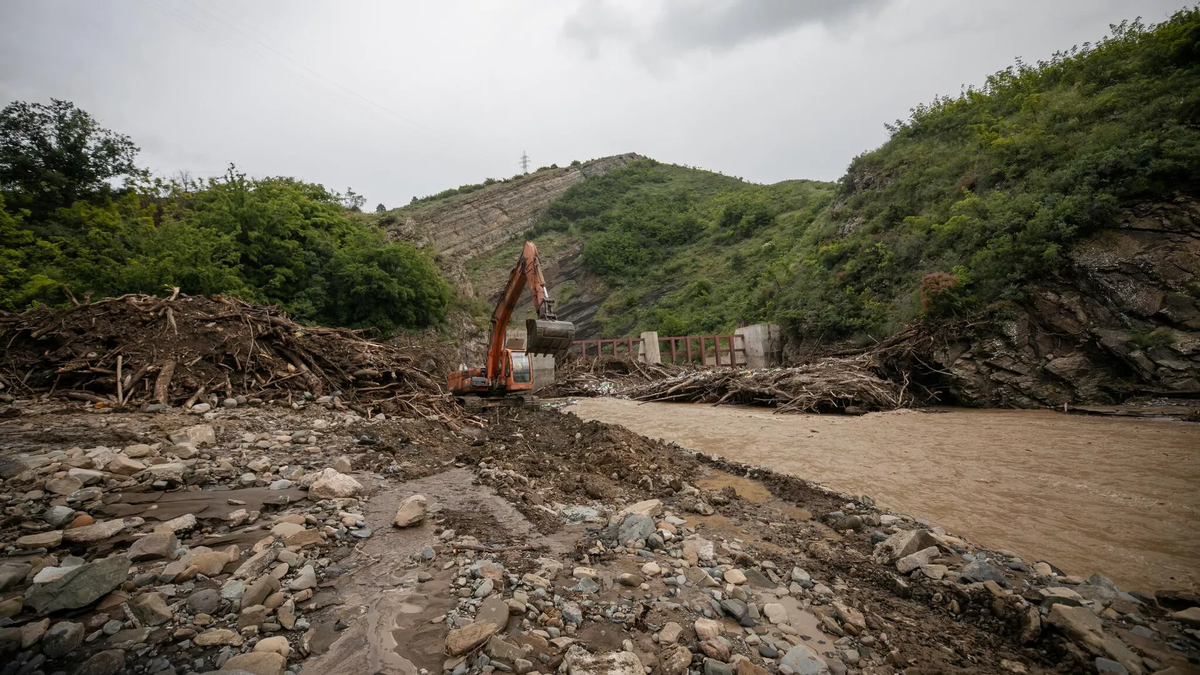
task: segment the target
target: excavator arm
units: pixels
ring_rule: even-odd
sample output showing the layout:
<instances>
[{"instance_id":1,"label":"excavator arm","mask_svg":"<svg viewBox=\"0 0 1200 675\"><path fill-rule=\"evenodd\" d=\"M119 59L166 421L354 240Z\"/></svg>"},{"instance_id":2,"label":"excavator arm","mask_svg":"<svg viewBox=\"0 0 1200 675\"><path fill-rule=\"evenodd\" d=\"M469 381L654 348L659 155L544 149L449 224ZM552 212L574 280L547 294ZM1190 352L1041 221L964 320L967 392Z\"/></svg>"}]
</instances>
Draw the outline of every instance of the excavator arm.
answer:
<instances>
[{"instance_id":1,"label":"excavator arm","mask_svg":"<svg viewBox=\"0 0 1200 675\"><path fill-rule=\"evenodd\" d=\"M516 266L512 271L502 297L492 314L486 370L488 379L493 382L504 379L501 373L504 358L507 327L524 288L529 286L538 318L527 320L527 352L533 354L548 354L560 356L567 352L574 337L573 323L557 320L541 269L536 246L533 242L526 242Z\"/></svg>"}]
</instances>

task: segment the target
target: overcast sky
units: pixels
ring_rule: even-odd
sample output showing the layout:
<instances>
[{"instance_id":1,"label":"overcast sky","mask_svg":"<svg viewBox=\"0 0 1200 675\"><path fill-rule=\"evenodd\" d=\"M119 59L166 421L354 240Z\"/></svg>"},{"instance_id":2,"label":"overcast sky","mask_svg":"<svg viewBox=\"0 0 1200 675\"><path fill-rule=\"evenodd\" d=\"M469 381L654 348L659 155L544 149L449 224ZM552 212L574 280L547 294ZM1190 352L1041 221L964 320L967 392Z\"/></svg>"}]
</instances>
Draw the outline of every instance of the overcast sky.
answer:
<instances>
[{"instance_id":1,"label":"overcast sky","mask_svg":"<svg viewBox=\"0 0 1200 675\"><path fill-rule=\"evenodd\" d=\"M1108 24L1139 16L1156 23L1184 5L1182 0L1009 0L1003 3L950 0L759 0L411 1L199 0L0 0L0 106L14 100L69 99L139 144L142 164L164 175L185 169L199 176L217 175L231 162L252 175L291 175L342 191L348 186L389 208L449 187L518 173L520 154L527 150L534 167L633 151L664 161L698 166L764 183L794 178L837 179L854 156L887 140L883 125L938 94L951 94L1022 57L1029 62L1107 34Z\"/></svg>"}]
</instances>

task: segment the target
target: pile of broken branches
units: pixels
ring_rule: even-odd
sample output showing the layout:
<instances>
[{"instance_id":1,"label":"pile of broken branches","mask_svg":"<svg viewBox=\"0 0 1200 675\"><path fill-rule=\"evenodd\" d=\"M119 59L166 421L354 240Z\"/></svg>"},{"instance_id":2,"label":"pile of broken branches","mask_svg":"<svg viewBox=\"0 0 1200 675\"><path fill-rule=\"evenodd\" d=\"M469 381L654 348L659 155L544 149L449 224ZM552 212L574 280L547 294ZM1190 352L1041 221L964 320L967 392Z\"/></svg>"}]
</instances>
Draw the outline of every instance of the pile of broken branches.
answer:
<instances>
[{"instance_id":1,"label":"pile of broken branches","mask_svg":"<svg viewBox=\"0 0 1200 675\"><path fill-rule=\"evenodd\" d=\"M329 396L360 412L380 410L428 418L452 419L460 416L457 408L432 376L416 367L414 357L401 347L367 340L359 331L301 326L276 307L254 305L230 297L190 297L176 290L170 297L130 294L60 309L40 308L21 313L0 315L0 342L5 346L0 361L0 387L10 395L57 396L115 407L160 404L189 406L204 398L313 399Z\"/></svg>"},{"instance_id":2,"label":"pile of broken branches","mask_svg":"<svg viewBox=\"0 0 1200 675\"><path fill-rule=\"evenodd\" d=\"M702 402L715 404L734 403L771 406L778 412L831 412L854 413L895 409L916 404L915 397L907 392L907 382L900 384L878 377L873 371L871 358L867 355L848 358L827 358L797 367L763 369L759 370L725 369L687 373L633 387L625 392L630 398L642 401Z\"/></svg>"},{"instance_id":3,"label":"pile of broken branches","mask_svg":"<svg viewBox=\"0 0 1200 675\"><path fill-rule=\"evenodd\" d=\"M613 394L626 387L643 383L663 380L693 370L683 366L668 364L648 364L626 355L606 355L584 356L574 353L570 353L555 364L555 385L541 394L548 396L597 396Z\"/></svg>"}]
</instances>

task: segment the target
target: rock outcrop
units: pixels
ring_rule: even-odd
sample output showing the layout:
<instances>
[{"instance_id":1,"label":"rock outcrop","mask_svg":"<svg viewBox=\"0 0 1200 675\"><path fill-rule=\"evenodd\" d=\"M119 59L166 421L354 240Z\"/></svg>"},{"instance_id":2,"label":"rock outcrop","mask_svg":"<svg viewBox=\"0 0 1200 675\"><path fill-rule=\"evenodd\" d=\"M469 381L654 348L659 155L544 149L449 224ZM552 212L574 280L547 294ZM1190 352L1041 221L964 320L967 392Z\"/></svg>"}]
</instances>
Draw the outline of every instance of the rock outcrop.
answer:
<instances>
[{"instance_id":1,"label":"rock outcrop","mask_svg":"<svg viewBox=\"0 0 1200 675\"><path fill-rule=\"evenodd\" d=\"M575 166L542 170L517 180L493 185L478 191L421 209L411 215L403 222L388 226L389 235L422 246L429 245L446 259L470 259L492 250L529 229L548 206L571 186L588 177L599 175L627 165L641 157L633 152L588 161Z\"/></svg>"},{"instance_id":2,"label":"rock outcrop","mask_svg":"<svg viewBox=\"0 0 1200 675\"><path fill-rule=\"evenodd\" d=\"M1074 246L1067 258L1070 264L1053 280L1030 289L1028 302L1011 309L1012 318L976 336L961 336L933 354L938 366L950 375L944 381L956 402L980 406L1033 407L1116 402L1135 395L1180 396L1200 394L1200 202L1182 197L1174 201L1138 204L1117 228L1099 231Z\"/></svg>"}]
</instances>

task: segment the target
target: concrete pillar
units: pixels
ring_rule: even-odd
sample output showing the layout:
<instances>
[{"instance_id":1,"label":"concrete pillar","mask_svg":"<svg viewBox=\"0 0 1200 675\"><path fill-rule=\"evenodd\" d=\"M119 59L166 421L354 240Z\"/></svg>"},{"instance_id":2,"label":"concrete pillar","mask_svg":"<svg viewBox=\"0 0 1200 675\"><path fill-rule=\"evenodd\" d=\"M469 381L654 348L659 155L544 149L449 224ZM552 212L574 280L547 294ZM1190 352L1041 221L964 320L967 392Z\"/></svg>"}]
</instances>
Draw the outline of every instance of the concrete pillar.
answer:
<instances>
[{"instance_id":1,"label":"concrete pillar","mask_svg":"<svg viewBox=\"0 0 1200 675\"><path fill-rule=\"evenodd\" d=\"M660 344L657 331L642 332L640 336L642 341L639 347L639 360L645 363L652 364L661 364Z\"/></svg>"},{"instance_id":2,"label":"concrete pillar","mask_svg":"<svg viewBox=\"0 0 1200 675\"><path fill-rule=\"evenodd\" d=\"M782 353L781 329L778 325L770 324L757 324L736 329L735 333L743 336L746 362L746 366L753 369L780 365Z\"/></svg>"},{"instance_id":3,"label":"concrete pillar","mask_svg":"<svg viewBox=\"0 0 1200 675\"><path fill-rule=\"evenodd\" d=\"M555 383L555 357L551 355L530 355L533 390L536 391L549 387Z\"/></svg>"}]
</instances>

